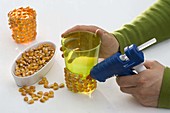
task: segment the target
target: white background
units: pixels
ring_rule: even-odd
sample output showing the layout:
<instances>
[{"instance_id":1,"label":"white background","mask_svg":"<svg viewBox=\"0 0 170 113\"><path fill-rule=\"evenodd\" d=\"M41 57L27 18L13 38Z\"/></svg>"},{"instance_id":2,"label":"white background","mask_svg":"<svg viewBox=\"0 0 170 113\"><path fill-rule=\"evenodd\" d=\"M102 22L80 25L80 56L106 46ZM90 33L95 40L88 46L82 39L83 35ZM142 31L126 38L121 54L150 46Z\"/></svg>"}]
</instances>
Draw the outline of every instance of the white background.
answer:
<instances>
[{"instance_id":1,"label":"white background","mask_svg":"<svg viewBox=\"0 0 170 113\"><path fill-rule=\"evenodd\" d=\"M55 92L55 97L51 99L45 103L36 102L32 105L29 105L23 101L23 98L18 91L18 86L17 86L11 73L11 66L14 61L15 57L24 49L30 45L42 41L49 40L55 43L57 47L57 53L54 64L52 68L46 76L51 83L55 81L59 83L64 82L64 74L63 70L64 66L64 61L61 57L61 52L59 51L60 45L61 35L64 31L73 26L79 24L96 25L110 32L114 31L124 24L129 22L135 17L147 8L157 0L0 0L0 112L3 113L71 113L137 113L169 113L169 110L165 109L161 109L146 107L141 106L134 98L127 94L121 93L115 81L115 78L108 79L106 83L98 83L98 86L91 98L85 95L77 94L68 91L66 87ZM25 45L16 44L11 37L11 30L9 29L7 13L11 10L22 6L24 7L29 6L35 9L37 13L37 33L36 41L29 44ZM144 51L146 59L152 59L160 61L162 64L170 66L170 61L168 58L170 57L170 53L168 48L170 47L170 40L166 40L168 41L153 46L148 49ZM42 87L35 84L38 90L44 90Z\"/></svg>"}]
</instances>

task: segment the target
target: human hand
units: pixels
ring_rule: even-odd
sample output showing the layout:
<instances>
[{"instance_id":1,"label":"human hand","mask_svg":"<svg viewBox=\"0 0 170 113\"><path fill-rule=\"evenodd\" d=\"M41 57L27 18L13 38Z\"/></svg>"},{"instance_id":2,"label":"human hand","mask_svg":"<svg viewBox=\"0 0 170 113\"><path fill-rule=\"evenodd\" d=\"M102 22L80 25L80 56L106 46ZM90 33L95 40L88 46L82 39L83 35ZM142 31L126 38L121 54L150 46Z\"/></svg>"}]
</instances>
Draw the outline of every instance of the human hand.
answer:
<instances>
[{"instance_id":1,"label":"human hand","mask_svg":"<svg viewBox=\"0 0 170 113\"><path fill-rule=\"evenodd\" d=\"M88 31L94 33L95 33L101 37L101 45L99 55L100 58L107 58L109 57L118 51L119 47L119 44L117 40L113 35L102 29L96 26L79 25L78 25L76 26L75 26L71 28L64 32L61 36L64 37L68 34L72 32L79 31ZM62 48L59 49L62 51Z\"/></svg>"},{"instance_id":2,"label":"human hand","mask_svg":"<svg viewBox=\"0 0 170 113\"><path fill-rule=\"evenodd\" d=\"M164 68L165 68L163 65L156 61L146 61L144 64L147 69L143 71L138 74L129 76L121 76L117 77L116 81L120 87L120 89L122 92L130 94L137 99L138 102L145 106L156 107L157 107L158 103L159 96L162 82L164 72Z\"/></svg>"}]
</instances>

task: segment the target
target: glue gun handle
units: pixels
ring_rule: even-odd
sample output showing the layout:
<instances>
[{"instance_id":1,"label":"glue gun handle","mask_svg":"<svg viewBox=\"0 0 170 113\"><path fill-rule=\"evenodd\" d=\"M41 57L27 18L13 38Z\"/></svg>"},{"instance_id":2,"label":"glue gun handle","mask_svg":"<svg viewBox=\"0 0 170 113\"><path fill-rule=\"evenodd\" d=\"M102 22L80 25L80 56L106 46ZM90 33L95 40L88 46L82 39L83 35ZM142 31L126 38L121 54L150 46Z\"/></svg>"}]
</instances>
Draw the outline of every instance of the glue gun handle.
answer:
<instances>
[{"instance_id":1,"label":"glue gun handle","mask_svg":"<svg viewBox=\"0 0 170 113\"><path fill-rule=\"evenodd\" d=\"M146 67L142 64L144 63L142 63L132 68L134 69L138 72L142 72L142 71L146 70Z\"/></svg>"}]
</instances>

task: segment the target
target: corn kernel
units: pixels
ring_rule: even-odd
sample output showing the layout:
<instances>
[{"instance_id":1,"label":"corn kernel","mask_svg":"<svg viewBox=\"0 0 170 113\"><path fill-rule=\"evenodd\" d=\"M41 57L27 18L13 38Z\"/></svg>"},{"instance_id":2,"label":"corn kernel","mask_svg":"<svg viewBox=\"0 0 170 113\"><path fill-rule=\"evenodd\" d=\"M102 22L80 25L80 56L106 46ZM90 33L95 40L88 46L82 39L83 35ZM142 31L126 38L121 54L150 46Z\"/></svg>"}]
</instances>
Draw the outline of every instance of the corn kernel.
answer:
<instances>
[{"instance_id":1,"label":"corn kernel","mask_svg":"<svg viewBox=\"0 0 170 113\"><path fill-rule=\"evenodd\" d=\"M43 92L42 91L38 91L37 94L43 95Z\"/></svg>"},{"instance_id":2,"label":"corn kernel","mask_svg":"<svg viewBox=\"0 0 170 113\"><path fill-rule=\"evenodd\" d=\"M59 87L58 86L54 86L53 89L54 90L58 90Z\"/></svg>"},{"instance_id":3,"label":"corn kernel","mask_svg":"<svg viewBox=\"0 0 170 113\"><path fill-rule=\"evenodd\" d=\"M30 86L29 90L30 89L31 89L35 90L35 86Z\"/></svg>"},{"instance_id":4,"label":"corn kernel","mask_svg":"<svg viewBox=\"0 0 170 113\"><path fill-rule=\"evenodd\" d=\"M37 101L39 99L36 95L36 97L33 97L33 100Z\"/></svg>"},{"instance_id":5,"label":"corn kernel","mask_svg":"<svg viewBox=\"0 0 170 113\"><path fill-rule=\"evenodd\" d=\"M48 96L48 94L50 93L46 92L45 91L44 96Z\"/></svg>"},{"instance_id":6,"label":"corn kernel","mask_svg":"<svg viewBox=\"0 0 170 113\"><path fill-rule=\"evenodd\" d=\"M49 87L52 88L54 87L54 84L50 84Z\"/></svg>"},{"instance_id":7,"label":"corn kernel","mask_svg":"<svg viewBox=\"0 0 170 113\"><path fill-rule=\"evenodd\" d=\"M19 92L23 92L25 90L23 88L19 88Z\"/></svg>"},{"instance_id":8,"label":"corn kernel","mask_svg":"<svg viewBox=\"0 0 170 113\"><path fill-rule=\"evenodd\" d=\"M26 96L26 92L24 90L21 94L22 96Z\"/></svg>"},{"instance_id":9,"label":"corn kernel","mask_svg":"<svg viewBox=\"0 0 170 113\"><path fill-rule=\"evenodd\" d=\"M48 79L45 77L43 77L42 80L45 81Z\"/></svg>"},{"instance_id":10,"label":"corn kernel","mask_svg":"<svg viewBox=\"0 0 170 113\"><path fill-rule=\"evenodd\" d=\"M48 84L46 82L44 85L44 88L49 88Z\"/></svg>"},{"instance_id":11,"label":"corn kernel","mask_svg":"<svg viewBox=\"0 0 170 113\"><path fill-rule=\"evenodd\" d=\"M49 98L53 98L54 96L54 94L50 94L50 92L48 96Z\"/></svg>"},{"instance_id":12,"label":"corn kernel","mask_svg":"<svg viewBox=\"0 0 170 113\"><path fill-rule=\"evenodd\" d=\"M64 83L61 83L59 86L59 88L63 88L65 86Z\"/></svg>"},{"instance_id":13,"label":"corn kernel","mask_svg":"<svg viewBox=\"0 0 170 113\"><path fill-rule=\"evenodd\" d=\"M54 81L54 86L58 86L59 85L55 82Z\"/></svg>"},{"instance_id":14,"label":"corn kernel","mask_svg":"<svg viewBox=\"0 0 170 113\"><path fill-rule=\"evenodd\" d=\"M48 96L44 96L43 99L48 100L50 98Z\"/></svg>"},{"instance_id":15,"label":"corn kernel","mask_svg":"<svg viewBox=\"0 0 170 113\"><path fill-rule=\"evenodd\" d=\"M28 102L26 101L28 101L28 97L26 97L28 96L24 97L24 101Z\"/></svg>"},{"instance_id":16,"label":"corn kernel","mask_svg":"<svg viewBox=\"0 0 170 113\"><path fill-rule=\"evenodd\" d=\"M33 92L28 92L29 95L33 95L35 93Z\"/></svg>"},{"instance_id":17,"label":"corn kernel","mask_svg":"<svg viewBox=\"0 0 170 113\"><path fill-rule=\"evenodd\" d=\"M33 104L34 102L34 100L32 99L27 102L29 104Z\"/></svg>"},{"instance_id":18,"label":"corn kernel","mask_svg":"<svg viewBox=\"0 0 170 113\"><path fill-rule=\"evenodd\" d=\"M23 89L26 90L29 88L27 86L23 86Z\"/></svg>"},{"instance_id":19,"label":"corn kernel","mask_svg":"<svg viewBox=\"0 0 170 113\"><path fill-rule=\"evenodd\" d=\"M51 90L50 89L49 94L53 94L55 93Z\"/></svg>"},{"instance_id":20,"label":"corn kernel","mask_svg":"<svg viewBox=\"0 0 170 113\"><path fill-rule=\"evenodd\" d=\"M37 96L36 94L32 94L31 97L33 98Z\"/></svg>"},{"instance_id":21,"label":"corn kernel","mask_svg":"<svg viewBox=\"0 0 170 113\"><path fill-rule=\"evenodd\" d=\"M43 82L42 80L37 83L40 85L44 84L44 80Z\"/></svg>"},{"instance_id":22,"label":"corn kernel","mask_svg":"<svg viewBox=\"0 0 170 113\"><path fill-rule=\"evenodd\" d=\"M46 101L44 100L46 99L42 98L41 97L40 102L44 103Z\"/></svg>"}]
</instances>

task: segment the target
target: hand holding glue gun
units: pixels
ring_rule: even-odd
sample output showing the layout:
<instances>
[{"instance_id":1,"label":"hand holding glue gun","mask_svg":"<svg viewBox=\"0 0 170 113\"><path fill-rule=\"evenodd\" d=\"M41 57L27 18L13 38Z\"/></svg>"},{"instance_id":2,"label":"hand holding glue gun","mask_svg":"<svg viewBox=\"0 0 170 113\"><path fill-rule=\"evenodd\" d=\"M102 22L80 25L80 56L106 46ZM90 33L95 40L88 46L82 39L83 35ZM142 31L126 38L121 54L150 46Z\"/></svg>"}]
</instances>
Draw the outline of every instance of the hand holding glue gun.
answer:
<instances>
[{"instance_id":1,"label":"hand holding glue gun","mask_svg":"<svg viewBox=\"0 0 170 113\"><path fill-rule=\"evenodd\" d=\"M144 59L144 55L142 51L140 51L147 47L156 42L156 39L154 38L143 44L138 47L134 44L133 44L129 46L124 49L125 54L122 55L120 52L118 52L110 57L99 63L95 66L93 68L90 73L91 77L101 82L105 82L106 79L111 77L115 75L116 76L123 76L135 74L135 70L136 72L140 72L146 69L144 65L143 66Z\"/></svg>"},{"instance_id":2,"label":"hand holding glue gun","mask_svg":"<svg viewBox=\"0 0 170 113\"><path fill-rule=\"evenodd\" d=\"M144 60L143 52L141 50L149 45L148 43L153 44L149 42L145 43L146 45L141 44L143 45L137 47L136 45L128 46L130 47L125 48L125 55L123 55L119 52L117 52L120 45L115 36L100 28L96 26L78 25L76 26L71 28L62 34L62 38L66 35L71 32L78 31L87 31L92 32L100 36L101 38L101 46L99 56L99 58L104 58L105 60L109 60L109 57L112 57L110 61L109 61L105 63L109 66L107 68L108 72L107 73L111 72L111 73L112 74L104 74L106 73L101 74L99 72L103 73L101 72L103 71L95 71L95 73L92 77L100 81L105 81L106 79L111 77L115 75L119 75L120 76L116 76L116 81L119 86L121 91L125 93L131 94L138 102L145 106L148 106L157 107L158 105L159 96L162 83L163 76L164 74L165 66L156 61L148 60ZM128 51L136 53L136 55L141 56L140 59L133 59L134 55L128 54ZM111 64L112 65L116 66L116 68L111 68ZM132 61L136 61L137 61L135 66ZM104 70L107 69L103 65ZM124 65L125 67L121 64L126 64L128 65ZM156 40L154 39L150 41L153 42L151 41ZM92 70L91 74L93 72L93 68ZM139 72L135 74L136 73L134 71ZM112 73L112 72L118 72L116 73ZM127 61L130 59L131 61ZM111 89L109 90L113 90L115 89ZM97 67L101 65L96 66ZM127 76L130 75L132 76Z\"/></svg>"}]
</instances>

